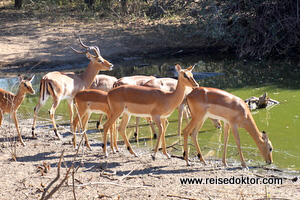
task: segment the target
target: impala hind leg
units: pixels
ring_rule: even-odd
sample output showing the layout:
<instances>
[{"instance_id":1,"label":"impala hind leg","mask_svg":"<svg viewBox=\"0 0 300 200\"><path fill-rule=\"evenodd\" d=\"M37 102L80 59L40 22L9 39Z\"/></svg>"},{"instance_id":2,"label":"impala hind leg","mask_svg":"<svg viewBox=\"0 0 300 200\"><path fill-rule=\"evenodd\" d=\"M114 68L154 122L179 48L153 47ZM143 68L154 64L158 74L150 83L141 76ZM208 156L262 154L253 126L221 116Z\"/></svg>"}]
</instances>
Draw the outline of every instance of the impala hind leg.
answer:
<instances>
[{"instance_id":1,"label":"impala hind leg","mask_svg":"<svg viewBox=\"0 0 300 200\"><path fill-rule=\"evenodd\" d=\"M163 130L161 138L162 140L162 148L163 154L167 156L167 158L171 159L169 158L171 158L169 154L167 152L166 148L165 135L167 128L169 124L168 120L166 118L162 118L161 121L163 126Z\"/></svg>"},{"instance_id":2,"label":"impala hind leg","mask_svg":"<svg viewBox=\"0 0 300 200\"><path fill-rule=\"evenodd\" d=\"M158 136L156 146L154 150L154 154L152 155L152 159L155 160L156 154L159 148L160 142L161 138L162 139L164 128L164 120L163 122L160 118L160 116L152 116L152 118L158 128L159 133Z\"/></svg>"},{"instance_id":3,"label":"impala hind leg","mask_svg":"<svg viewBox=\"0 0 300 200\"><path fill-rule=\"evenodd\" d=\"M70 99L67 100L68 104L68 107L70 115L70 130L71 132L76 130L73 130L73 122L72 124L73 120L73 112L74 114L73 107L74 107L73 104L74 106L73 99L70 100Z\"/></svg>"},{"instance_id":4,"label":"impala hind leg","mask_svg":"<svg viewBox=\"0 0 300 200\"><path fill-rule=\"evenodd\" d=\"M21 134L18 126L18 122L16 114L16 112L15 110L12 114L13 120L14 120L18 135L19 140L22 145L25 146L25 143L23 142Z\"/></svg>"},{"instance_id":5,"label":"impala hind leg","mask_svg":"<svg viewBox=\"0 0 300 200\"><path fill-rule=\"evenodd\" d=\"M188 148L188 137L196 127L199 121L200 121L204 118L203 117L199 117L199 115L198 115L194 117L192 117L192 118L188 125L186 127L183 131L184 141L184 149L183 156L185 160L187 165L190 166L190 164L188 158L188 153L189 155Z\"/></svg>"},{"instance_id":6,"label":"impala hind leg","mask_svg":"<svg viewBox=\"0 0 300 200\"><path fill-rule=\"evenodd\" d=\"M199 132L201 128L202 127L205 120L206 119L202 119L202 121L201 119L193 130L191 134L191 137L194 144L196 148L198 154L197 155L200 160L206 165L207 164L204 158L199 145L197 138Z\"/></svg>"},{"instance_id":7,"label":"impala hind leg","mask_svg":"<svg viewBox=\"0 0 300 200\"><path fill-rule=\"evenodd\" d=\"M128 115L124 113L122 117L122 119L121 123L119 127L119 131L126 145L128 150L129 150L129 152L135 156L137 156L137 154L133 151L131 146L126 135L126 128L131 116Z\"/></svg>"},{"instance_id":8,"label":"impala hind leg","mask_svg":"<svg viewBox=\"0 0 300 200\"><path fill-rule=\"evenodd\" d=\"M38 103L34 109L34 116L32 128L32 137L35 138L36 138L35 131L37 117L38 113L41 108L42 107L44 106L46 102L49 97L48 95L44 95L43 99L44 98L43 100L41 96L40 95Z\"/></svg>"},{"instance_id":9,"label":"impala hind leg","mask_svg":"<svg viewBox=\"0 0 300 200\"><path fill-rule=\"evenodd\" d=\"M231 125L232 131L235 139L236 145L237 145L240 157L242 166L247 169L248 169L248 168L245 163L242 151L240 145L240 138L238 132L238 127L235 125Z\"/></svg>"},{"instance_id":10,"label":"impala hind leg","mask_svg":"<svg viewBox=\"0 0 300 200\"><path fill-rule=\"evenodd\" d=\"M51 109L50 107L49 115L50 113L50 118L52 122L54 128L54 132L56 136L57 136L60 141L61 139L62 138L60 134L58 133L56 124L54 116L55 112L55 111L57 108L60 102L60 100L58 99L53 99L53 103Z\"/></svg>"},{"instance_id":11,"label":"impala hind leg","mask_svg":"<svg viewBox=\"0 0 300 200\"><path fill-rule=\"evenodd\" d=\"M228 123L224 122L224 143L223 156L222 160L223 164L227 167L226 159L227 149L228 142L230 130L230 125Z\"/></svg>"},{"instance_id":12,"label":"impala hind leg","mask_svg":"<svg viewBox=\"0 0 300 200\"><path fill-rule=\"evenodd\" d=\"M185 104L181 103L178 108L178 131L177 135L180 136L181 134L182 123L182 119L183 117Z\"/></svg>"},{"instance_id":13,"label":"impala hind leg","mask_svg":"<svg viewBox=\"0 0 300 200\"><path fill-rule=\"evenodd\" d=\"M103 134L103 152L105 155L105 157L108 157L107 148L107 135L108 131L110 128L116 121L120 116L123 113L121 112L115 112L110 116L108 116L108 119L103 126L104 133Z\"/></svg>"},{"instance_id":14,"label":"impala hind leg","mask_svg":"<svg viewBox=\"0 0 300 200\"><path fill-rule=\"evenodd\" d=\"M97 122L96 127L96 129L100 130L100 125L102 121L103 115L104 114L100 114L99 119Z\"/></svg>"},{"instance_id":15,"label":"impala hind leg","mask_svg":"<svg viewBox=\"0 0 300 200\"><path fill-rule=\"evenodd\" d=\"M138 143L138 139L139 127L140 117L136 117L136 119L135 130L136 130L134 134L135 139Z\"/></svg>"},{"instance_id":16,"label":"impala hind leg","mask_svg":"<svg viewBox=\"0 0 300 200\"><path fill-rule=\"evenodd\" d=\"M114 123L113 124L110 129L111 143L111 148L114 153L116 152L120 152L119 151L117 144L117 137L116 126L116 122Z\"/></svg>"}]
</instances>

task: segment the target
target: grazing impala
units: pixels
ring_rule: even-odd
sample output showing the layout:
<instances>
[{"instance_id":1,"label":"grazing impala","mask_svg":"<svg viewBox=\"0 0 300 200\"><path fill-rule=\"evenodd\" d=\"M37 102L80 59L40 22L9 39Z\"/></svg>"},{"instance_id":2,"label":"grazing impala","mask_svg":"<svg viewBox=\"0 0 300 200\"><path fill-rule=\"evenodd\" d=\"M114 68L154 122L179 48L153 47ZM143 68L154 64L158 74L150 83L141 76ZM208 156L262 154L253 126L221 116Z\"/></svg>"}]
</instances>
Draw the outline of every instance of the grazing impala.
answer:
<instances>
[{"instance_id":1,"label":"grazing impala","mask_svg":"<svg viewBox=\"0 0 300 200\"><path fill-rule=\"evenodd\" d=\"M20 84L18 93L15 95L12 93L4 90L0 88L0 126L2 125L2 121L4 113L11 113L18 133L18 136L19 140L24 147L26 145L25 144L22 139L20 131L18 125L17 115L16 114L18 109L22 103L25 98L26 94L27 93L31 94L35 94L35 92L33 88L31 83L34 77L33 75L32 77L26 80L22 79L24 78L19 77Z\"/></svg>"},{"instance_id":2,"label":"grazing impala","mask_svg":"<svg viewBox=\"0 0 300 200\"><path fill-rule=\"evenodd\" d=\"M211 88L200 87L193 90L187 97L187 102L191 112L192 119L185 129L183 130L184 138L184 151L183 155L188 165L189 165L188 156L188 148L187 143L188 139L188 135L191 135L192 140L197 150L199 159L205 163L205 161L202 155L197 139L198 133L207 117L211 117L215 119L219 119L224 121L224 149L222 162L226 167L226 154L229 135L230 127L232 130L240 156L242 166L247 168L243 156L240 145L240 140L238 132L238 127L244 128L253 138L267 164L272 164L272 145L268 138L267 134L259 131L248 107L243 100L236 96L222 90Z\"/></svg>"},{"instance_id":3,"label":"grazing impala","mask_svg":"<svg viewBox=\"0 0 300 200\"><path fill-rule=\"evenodd\" d=\"M128 150L136 156L136 155L126 137L125 130L131 115L146 117L151 117L157 126L159 131L157 143L152 157L154 160L159 146L160 140L162 140L163 153L169 158L170 157L166 150L165 138L164 136L167 126L166 122L168 117L171 115L174 110L182 101L184 97L186 87L198 87L198 83L194 80L192 72L193 67L192 66L186 69L181 69L180 65L176 65L176 70L179 72L178 83L174 92L167 92L154 88L128 85L120 86L108 92L108 101L111 112L111 115L108 120L104 125L103 151L107 157L106 144L107 132L111 125L123 114L122 121L119 128L120 133L124 140Z\"/></svg>"},{"instance_id":4,"label":"grazing impala","mask_svg":"<svg viewBox=\"0 0 300 200\"><path fill-rule=\"evenodd\" d=\"M113 65L103 58L100 53L98 46L88 46L84 45L79 36L79 41L82 46L87 50L83 51L78 51L71 47L73 51L79 54L85 54L90 61L90 62L83 74L78 75L71 72L62 72L56 71L48 73L41 79L40 84L40 91L39 100L37 105L34 109L34 117L32 131L32 136L35 137L34 131L36 124L36 118L39 111L41 107L45 104L47 99L48 99L50 95L53 99L53 103L51 108L49 112L52 122L56 136L60 139L61 137L57 130L55 121L54 116L55 111L59 104L62 99L67 99L70 115L70 128L72 131L73 111L73 98L77 92L90 87L95 77L99 71L103 71L112 70ZM89 53L91 49L96 55Z\"/></svg>"},{"instance_id":5,"label":"grazing impala","mask_svg":"<svg viewBox=\"0 0 300 200\"><path fill-rule=\"evenodd\" d=\"M88 90L84 90L77 93L74 98L74 102L78 112L73 122L74 131L76 131L77 126L79 121L79 117L81 118L82 128L84 130L86 130L86 126L89 118L92 113L106 114L107 116L111 115L107 100L107 92L105 91L94 89L86 89ZM116 124L115 124L111 127L110 131L111 135L111 143L110 145L113 152L115 152L114 148L115 146L116 151L118 151L116 134ZM90 145L89 144L86 132L84 132L86 146L90 149L91 149ZM74 148L76 145L76 134L74 134L73 138L73 142Z\"/></svg>"},{"instance_id":6,"label":"grazing impala","mask_svg":"<svg viewBox=\"0 0 300 200\"><path fill-rule=\"evenodd\" d=\"M97 75L94 80L91 86L90 85L90 89L97 89L108 92L109 91L113 88L115 81L116 83L118 79L116 77L107 75ZM102 120L103 114L100 114L100 116L99 120L96 125L97 130L98 129L100 128L100 124Z\"/></svg>"}]
</instances>

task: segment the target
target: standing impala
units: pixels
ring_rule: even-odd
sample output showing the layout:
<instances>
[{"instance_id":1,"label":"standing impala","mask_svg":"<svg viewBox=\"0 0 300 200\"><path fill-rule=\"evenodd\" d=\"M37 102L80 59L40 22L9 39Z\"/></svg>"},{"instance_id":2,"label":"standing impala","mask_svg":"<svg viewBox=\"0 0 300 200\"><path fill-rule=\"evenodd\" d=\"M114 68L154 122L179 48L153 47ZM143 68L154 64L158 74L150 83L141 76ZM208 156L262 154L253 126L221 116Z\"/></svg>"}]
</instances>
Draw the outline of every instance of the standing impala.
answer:
<instances>
[{"instance_id":1,"label":"standing impala","mask_svg":"<svg viewBox=\"0 0 300 200\"><path fill-rule=\"evenodd\" d=\"M18 125L17 115L16 114L18 109L22 103L25 98L26 94L27 93L31 94L35 94L35 92L33 88L31 83L34 77L33 75L32 77L26 80L20 77L19 79L20 83L19 90L17 94L15 95L12 93L4 90L0 88L0 126L2 126L2 122L3 116L6 113L11 113L17 130L19 140L24 147L26 145L25 144L22 139L20 131Z\"/></svg>"},{"instance_id":2,"label":"standing impala","mask_svg":"<svg viewBox=\"0 0 300 200\"><path fill-rule=\"evenodd\" d=\"M258 129L251 113L248 107L244 101L238 97L222 90L211 88L200 87L193 90L187 97L187 102L191 112L192 119L185 129L183 130L184 138L184 151L183 155L186 161L187 165L189 165L188 156L188 148L187 143L188 139L188 135L191 135L192 140L197 150L199 159L205 163L205 161L202 155L197 139L197 135L207 117L211 117L215 119L219 119L224 121L224 149L222 162L227 167L226 158L227 146L228 142L230 127L232 130L240 156L242 166L247 168L244 159L240 145L240 140L238 132L238 127L244 128L253 138L267 164L272 164L272 145L268 138L267 134L263 131L262 134Z\"/></svg>"},{"instance_id":3,"label":"standing impala","mask_svg":"<svg viewBox=\"0 0 300 200\"><path fill-rule=\"evenodd\" d=\"M123 77L119 79L115 82L114 87L117 87L123 85L131 85L144 86L148 81L152 80L156 80L156 78L157 77L153 76L136 75L132 76L129 76ZM138 139L139 125L140 117L137 116L136 119L136 127L134 135L137 141ZM146 119L150 124L151 129L155 139L157 136L156 131L152 121L151 118L146 118Z\"/></svg>"},{"instance_id":4,"label":"standing impala","mask_svg":"<svg viewBox=\"0 0 300 200\"><path fill-rule=\"evenodd\" d=\"M186 69L181 69L180 65L176 65L176 70L179 72L178 83L174 92L167 92L154 88L128 85L120 86L108 92L108 101L111 112L111 115L108 120L104 125L103 151L107 157L106 144L108 128L123 114L122 121L119 128L120 133L124 140L128 150L136 156L136 155L126 137L125 130L131 115L146 117L151 117L157 126L159 131L157 143L152 157L154 160L159 146L160 140L162 139L163 152L169 159L170 157L166 150L165 137L164 137L167 126L166 122L168 117L171 115L174 110L183 100L186 87L198 87L198 83L194 80L192 72L193 67L192 66Z\"/></svg>"},{"instance_id":5,"label":"standing impala","mask_svg":"<svg viewBox=\"0 0 300 200\"><path fill-rule=\"evenodd\" d=\"M79 121L79 116L82 124L82 128L84 131L88 128L86 128L88 121L89 118L92 113L106 114L109 117L111 114L108 104L107 99L107 92L105 91L94 89L86 89L88 90L83 90L77 93L74 98L74 102L78 112L73 122L74 131L76 131L77 126ZM115 152L114 147L118 152L117 142L116 127L116 123L111 127L110 132L110 137L111 141L110 145L113 152ZM86 145L90 150L91 148L89 144L87 135L85 131L84 133L85 141ZM73 144L75 148L76 146L76 134L74 134L73 137Z\"/></svg>"},{"instance_id":6,"label":"standing impala","mask_svg":"<svg viewBox=\"0 0 300 200\"><path fill-rule=\"evenodd\" d=\"M108 92L109 91L114 88L114 83L117 82L118 79L116 77L107 75L104 75L100 74L102 75L97 75L94 80L90 87L90 89L96 89ZM100 116L99 120L96 125L97 130L98 129L100 128L100 124L102 120L103 114L100 114Z\"/></svg>"},{"instance_id":7,"label":"standing impala","mask_svg":"<svg viewBox=\"0 0 300 200\"><path fill-rule=\"evenodd\" d=\"M162 90L168 92L173 92L176 88L178 82L176 79L170 78L155 78L157 79L152 79L147 82L142 86L144 86L161 89ZM181 104L178 107L178 133L179 137L181 133L182 121L182 117L184 116L187 123L188 123L189 119L188 118L188 110L186 107L186 95L188 95L192 90L192 88L188 87L185 92L185 97ZM219 120L212 119L210 118L216 128L220 129L221 128L221 124Z\"/></svg>"},{"instance_id":8,"label":"standing impala","mask_svg":"<svg viewBox=\"0 0 300 200\"><path fill-rule=\"evenodd\" d=\"M49 112L52 122L56 136L60 139L61 137L57 130L55 121L54 116L55 111L59 104L62 99L67 99L70 115L70 128L72 131L73 109L73 98L77 92L90 87L95 77L99 71L105 71L113 69L113 65L103 58L100 53L98 46L88 46L84 45L79 36L79 41L82 47L86 49L85 51L78 51L71 47L73 51L79 54L85 54L90 61L90 62L83 74L78 75L71 72L62 72L56 71L48 73L41 79L40 84L40 91L39 100L37 105L34 109L34 117L32 131L32 136L35 137L34 131L36 124L36 118L39 111L42 106L46 103L47 99L51 96L53 99L53 103L51 108ZM88 51L92 50L95 54L94 56Z\"/></svg>"}]
</instances>

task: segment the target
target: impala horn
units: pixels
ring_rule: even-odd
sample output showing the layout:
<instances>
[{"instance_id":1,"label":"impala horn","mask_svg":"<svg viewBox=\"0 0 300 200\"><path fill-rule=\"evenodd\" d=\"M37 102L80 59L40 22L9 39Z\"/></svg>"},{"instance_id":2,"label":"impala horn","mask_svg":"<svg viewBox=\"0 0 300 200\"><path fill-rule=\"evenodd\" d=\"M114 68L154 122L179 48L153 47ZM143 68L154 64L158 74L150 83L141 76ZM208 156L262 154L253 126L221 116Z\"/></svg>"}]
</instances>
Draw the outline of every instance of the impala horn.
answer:
<instances>
[{"instance_id":1,"label":"impala horn","mask_svg":"<svg viewBox=\"0 0 300 200\"><path fill-rule=\"evenodd\" d=\"M96 46L88 46L83 43L80 36L79 37L79 42L82 47L86 48L86 50L84 51L79 51L74 48L73 47L69 45L70 48L75 52L79 54L86 54L88 51L93 50L95 52L96 56L92 55L95 57L97 57L101 59L102 58L100 52L99 48Z\"/></svg>"}]
</instances>

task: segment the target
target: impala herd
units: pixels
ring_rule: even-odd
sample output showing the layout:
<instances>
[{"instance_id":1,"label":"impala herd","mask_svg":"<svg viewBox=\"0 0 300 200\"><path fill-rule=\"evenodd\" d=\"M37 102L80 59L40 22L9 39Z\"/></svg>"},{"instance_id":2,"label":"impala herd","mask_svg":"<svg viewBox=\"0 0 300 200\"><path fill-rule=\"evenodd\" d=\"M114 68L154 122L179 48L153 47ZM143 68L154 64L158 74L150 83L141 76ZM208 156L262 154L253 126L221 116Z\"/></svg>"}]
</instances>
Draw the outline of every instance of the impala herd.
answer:
<instances>
[{"instance_id":1,"label":"impala herd","mask_svg":"<svg viewBox=\"0 0 300 200\"><path fill-rule=\"evenodd\" d=\"M200 87L193 77L193 66L183 69L178 65L174 66L178 74L178 80L170 78L157 78L153 76L132 76L119 79L105 75L97 75L99 71L108 71L113 69L113 65L102 57L98 46L86 46L79 37L79 42L85 51L79 51L70 46L72 50L79 54L85 54L90 61L85 71L80 75L70 72L62 72L56 71L48 73L40 79L40 91L38 103L34 109L34 116L32 128L32 136L36 138L35 131L36 121L38 113L49 97L52 97L53 101L49 114L53 125L55 135L61 140L61 137L57 130L54 114L61 100L67 99L70 116L70 128L73 135L73 145L76 146L76 131L82 129L85 137L86 146L90 148L86 132L88 120L92 112L101 114L97 127L98 129L103 114L107 115L107 120L103 126L104 131L103 142L103 151L106 157L108 156L107 149L107 134L110 129L111 148L113 152L118 151L116 128L116 121L120 116L122 119L118 129L130 153L137 156L130 144L126 135L126 127L132 115L137 117L136 130L135 136L138 137L138 122L140 117L145 117L152 127L153 134L157 141L152 157L154 160L160 144L162 141L162 151L169 159L170 157L166 150L165 133L168 126L168 118L177 107L179 111L178 135L181 133L181 124L183 115L188 122L188 115L191 115L191 120L182 132L184 140L183 157L189 166L188 151L188 136L190 135L198 153L198 157L204 164L206 163L200 149L197 139L198 133L207 117L211 119L216 128L221 128L220 120L224 121L224 149L222 162L227 167L226 154L230 128L231 128L238 148L242 166L247 168L241 149L238 128L243 128L251 135L267 164L272 164L272 145L266 133L259 131L248 107L242 99L222 90L214 88ZM20 78L19 93L15 95L0 88L0 126L4 113L11 113L18 133L19 142L24 145L18 126L16 113L27 93L31 94L35 93L31 83L34 77L24 80ZM74 103L77 115L73 118L73 111ZM154 123L158 129L158 136L155 130Z\"/></svg>"}]
</instances>

